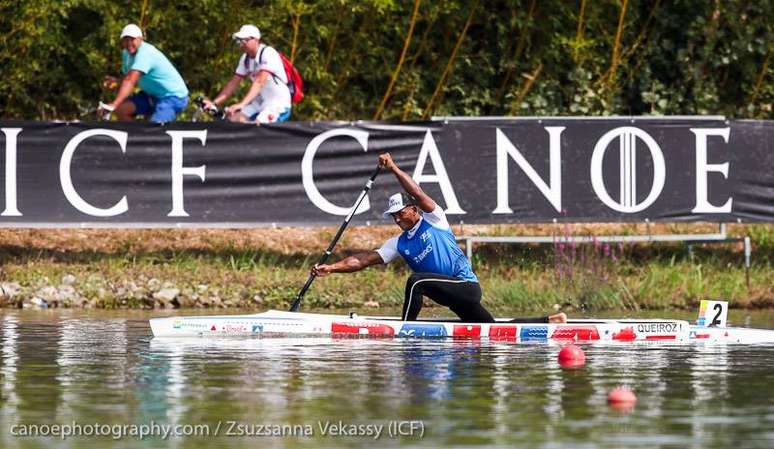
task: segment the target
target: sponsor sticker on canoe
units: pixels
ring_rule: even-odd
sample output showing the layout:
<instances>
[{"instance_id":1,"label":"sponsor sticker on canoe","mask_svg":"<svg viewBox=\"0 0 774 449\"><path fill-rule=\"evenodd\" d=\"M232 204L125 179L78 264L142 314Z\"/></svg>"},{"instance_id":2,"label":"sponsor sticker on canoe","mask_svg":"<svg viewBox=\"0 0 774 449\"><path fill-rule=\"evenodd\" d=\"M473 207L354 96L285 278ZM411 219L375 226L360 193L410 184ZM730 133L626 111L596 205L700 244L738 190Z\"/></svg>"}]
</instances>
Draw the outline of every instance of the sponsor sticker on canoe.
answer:
<instances>
[{"instance_id":1,"label":"sponsor sticker on canoe","mask_svg":"<svg viewBox=\"0 0 774 449\"><path fill-rule=\"evenodd\" d=\"M220 327L217 331L228 334L236 334L247 333L252 332L252 329L245 324L225 324Z\"/></svg>"},{"instance_id":2,"label":"sponsor sticker on canoe","mask_svg":"<svg viewBox=\"0 0 774 449\"><path fill-rule=\"evenodd\" d=\"M600 336L596 327L592 325L558 325L551 336L552 339L557 340L588 341L600 340Z\"/></svg>"},{"instance_id":3,"label":"sponsor sticker on canoe","mask_svg":"<svg viewBox=\"0 0 774 449\"><path fill-rule=\"evenodd\" d=\"M173 329L180 329L203 330L207 330L208 328L207 324L205 323L193 321L183 320L177 320L173 322Z\"/></svg>"},{"instance_id":4,"label":"sponsor sticker on canoe","mask_svg":"<svg viewBox=\"0 0 774 449\"><path fill-rule=\"evenodd\" d=\"M490 340L517 342L517 326L513 325L490 325L488 337L489 335Z\"/></svg>"},{"instance_id":5,"label":"sponsor sticker on canoe","mask_svg":"<svg viewBox=\"0 0 774 449\"><path fill-rule=\"evenodd\" d=\"M692 339L709 339L711 334L707 333L702 333L692 330L689 334L689 338Z\"/></svg>"},{"instance_id":6,"label":"sponsor sticker on canoe","mask_svg":"<svg viewBox=\"0 0 774 449\"><path fill-rule=\"evenodd\" d=\"M453 325L453 337L458 337L465 338L463 337L472 338L477 338L481 336L481 325Z\"/></svg>"},{"instance_id":7,"label":"sponsor sticker on canoe","mask_svg":"<svg viewBox=\"0 0 774 449\"><path fill-rule=\"evenodd\" d=\"M636 340L636 335L632 326L626 327L617 332L612 335L612 339L616 341L625 341L627 342Z\"/></svg>"},{"instance_id":8,"label":"sponsor sticker on canoe","mask_svg":"<svg viewBox=\"0 0 774 449\"><path fill-rule=\"evenodd\" d=\"M368 335L377 336L393 336L395 332L393 328L387 324L363 322L361 323L349 323L333 322L331 325L331 334L338 334Z\"/></svg>"},{"instance_id":9,"label":"sponsor sticker on canoe","mask_svg":"<svg viewBox=\"0 0 774 449\"><path fill-rule=\"evenodd\" d=\"M446 337L447 333L445 328L443 325L429 324L418 324L411 323L407 324L403 324L397 336L408 337Z\"/></svg>"},{"instance_id":10,"label":"sponsor sticker on canoe","mask_svg":"<svg viewBox=\"0 0 774 449\"><path fill-rule=\"evenodd\" d=\"M523 326L520 331L519 337L522 342L546 342L548 339L548 326Z\"/></svg>"}]
</instances>

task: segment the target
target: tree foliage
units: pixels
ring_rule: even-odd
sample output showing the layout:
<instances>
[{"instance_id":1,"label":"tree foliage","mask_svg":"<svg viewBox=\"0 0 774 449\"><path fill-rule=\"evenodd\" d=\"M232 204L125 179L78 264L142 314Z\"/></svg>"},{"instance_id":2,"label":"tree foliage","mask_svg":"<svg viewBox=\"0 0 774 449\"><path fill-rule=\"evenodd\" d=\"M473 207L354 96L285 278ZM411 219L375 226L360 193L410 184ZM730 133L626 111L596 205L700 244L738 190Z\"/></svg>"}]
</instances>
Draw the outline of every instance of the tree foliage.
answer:
<instances>
[{"instance_id":1,"label":"tree foliage","mask_svg":"<svg viewBox=\"0 0 774 449\"><path fill-rule=\"evenodd\" d=\"M244 23L255 23L262 30L265 42L292 56L306 82L306 97L293 113L296 120L372 119L408 120L433 115L567 115L718 114L740 118L771 118L774 99L774 0L751 2L743 0L468 0L326 0L306 1L192 0L181 2L154 0L123 1L109 0L0 0L0 117L7 119L89 119L98 100L112 98L99 85L104 74L117 74L120 63L119 32L126 23L137 22L146 32L147 40L163 50L183 75L192 93L214 96L233 72L240 52L229 36Z\"/></svg>"}]
</instances>

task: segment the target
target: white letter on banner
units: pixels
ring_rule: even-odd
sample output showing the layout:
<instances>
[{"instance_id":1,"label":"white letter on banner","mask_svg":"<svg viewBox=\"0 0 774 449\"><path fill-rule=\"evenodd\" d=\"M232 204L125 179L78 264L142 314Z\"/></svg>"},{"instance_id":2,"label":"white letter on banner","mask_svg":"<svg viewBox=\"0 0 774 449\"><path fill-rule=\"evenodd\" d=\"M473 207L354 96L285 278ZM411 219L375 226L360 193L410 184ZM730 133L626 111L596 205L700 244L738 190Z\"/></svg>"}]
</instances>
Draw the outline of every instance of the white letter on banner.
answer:
<instances>
[{"instance_id":1,"label":"white letter on banner","mask_svg":"<svg viewBox=\"0 0 774 449\"><path fill-rule=\"evenodd\" d=\"M99 217L106 217L115 216L124 213L128 210L127 196L123 196L120 201L110 208L106 209L98 208L88 203L76 192L72 182L70 169L73 155L79 144L88 138L95 136L104 136L109 137L118 142L123 153L126 151L127 133L122 131L103 129L92 129L78 134L69 141L66 146L61 157L59 170L62 188L65 196L72 205L80 211L86 214Z\"/></svg>"},{"instance_id":2,"label":"white letter on banner","mask_svg":"<svg viewBox=\"0 0 774 449\"><path fill-rule=\"evenodd\" d=\"M329 214L344 216L348 215L353 206L343 207L337 206L325 199L321 194L314 184L313 173L313 162L320 145L329 138L339 136L349 136L355 139L363 148L367 153L367 144L369 133L353 129L342 128L338 129L333 129L322 133L313 138L308 144L302 160L302 179L304 188L308 197L316 207ZM370 204L368 196L366 196L354 214L358 214L369 210Z\"/></svg>"},{"instance_id":3,"label":"white letter on banner","mask_svg":"<svg viewBox=\"0 0 774 449\"><path fill-rule=\"evenodd\" d=\"M460 207L452 186L448 177L444 164L430 130L427 130L420 152L416 166L412 176L417 184L433 182L438 183L447 207L444 213L451 214L465 214L466 212ZM436 174L432 175L422 175L427 159L429 153Z\"/></svg>"},{"instance_id":4,"label":"white letter on banner","mask_svg":"<svg viewBox=\"0 0 774 449\"><path fill-rule=\"evenodd\" d=\"M510 155L533 183L557 211L561 213L562 209L561 172L561 134L566 127L545 127L550 139L549 155L550 161L550 171L549 176L550 186L546 184L517 148L512 144L502 131L497 127L496 132L497 170L497 208L491 213L498 214L506 214L514 212L509 206L508 179L508 160L506 156Z\"/></svg>"},{"instance_id":5,"label":"white letter on banner","mask_svg":"<svg viewBox=\"0 0 774 449\"><path fill-rule=\"evenodd\" d=\"M720 164L707 164L707 141L709 136L721 136L727 144L729 139L730 128L711 128L707 129L699 128L692 128L689 130L696 135L696 207L692 209L692 213L730 213L732 210L732 199L730 196L723 206L717 207L709 203L708 198L708 193L707 174L710 172L717 172L722 173L728 179L728 173L729 163L727 162Z\"/></svg>"},{"instance_id":6,"label":"white letter on banner","mask_svg":"<svg viewBox=\"0 0 774 449\"><path fill-rule=\"evenodd\" d=\"M592 153L590 173L593 188L596 194L603 203L613 210L624 213L635 213L645 209L655 202L664 187L665 179L665 163L662 151L656 142L647 132L635 127L619 127L605 133L597 142ZM607 192L603 178L602 163L609 144L618 137L619 141L619 151L621 155L620 165L620 189L621 195L620 202L616 203ZM653 182L650 193L642 203L637 204L636 181L636 144L638 138L645 143L651 155L653 162Z\"/></svg>"},{"instance_id":7,"label":"white letter on banner","mask_svg":"<svg viewBox=\"0 0 774 449\"><path fill-rule=\"evenodd\" d=\"M172 165L171 169L172 183L172 193L173 205L172 209L168 215L170 217L186 217L190 215L184 210L183 177L187 175L192 176L198 176L204 183L205 177L206 164L198 167L183 167L183 139L188 138L194 138L200 140L203 146L206 142L207 130L201 130L197 131L167 131L166 133L172 137Z\"/></svg>"},{"instance_id":8,"label":"white letter on banner","mask_svg":"<svg viewBox=\"0 0 774 449\"><path fill-rule=\"evenodd\" d=\"M0 215L5 216L22 216L17 207L17 191L16 178L17 156L17 137L23 128L0 128L5 136L6 145L5 152L5 202L6 208Z\"/></svg>"}]
</instances>

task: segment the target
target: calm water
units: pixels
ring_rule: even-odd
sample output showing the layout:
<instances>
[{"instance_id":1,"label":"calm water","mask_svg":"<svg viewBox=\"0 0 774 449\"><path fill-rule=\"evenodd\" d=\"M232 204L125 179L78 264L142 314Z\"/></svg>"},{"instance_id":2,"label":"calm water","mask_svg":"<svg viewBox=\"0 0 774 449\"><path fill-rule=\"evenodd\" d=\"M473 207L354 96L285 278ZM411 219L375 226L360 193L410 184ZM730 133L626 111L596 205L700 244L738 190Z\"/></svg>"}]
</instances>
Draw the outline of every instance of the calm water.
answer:
<instances>
[{"instance_id":1,"label":"calm water","mask_svg":"<svg viewBox=\"0 0 774 449\"><path fill-rule=\"evenodd\" d=\"M19 311L0 312L0 448L103 448L392 447L568 447L683 448L774 447L774 346L674 346L586 347L587 365L582 370L562 370L555 361L559 347L466 341L329 339L151 340L147 312ZM631 413L617 412L607 407L606 392L619 385L630 386L640 399ZM732 313L732 321L773 328L774 312ZM70 426L68 432L100 432L108 436L35 437L19 435L54 431L54 424ZM139 431L197 433L201 436L138 437ZM339 424L349 434L360 424L359 435L332 435ZM296 436L265 436L277 432Z\"/></svg>"}]
</instances>

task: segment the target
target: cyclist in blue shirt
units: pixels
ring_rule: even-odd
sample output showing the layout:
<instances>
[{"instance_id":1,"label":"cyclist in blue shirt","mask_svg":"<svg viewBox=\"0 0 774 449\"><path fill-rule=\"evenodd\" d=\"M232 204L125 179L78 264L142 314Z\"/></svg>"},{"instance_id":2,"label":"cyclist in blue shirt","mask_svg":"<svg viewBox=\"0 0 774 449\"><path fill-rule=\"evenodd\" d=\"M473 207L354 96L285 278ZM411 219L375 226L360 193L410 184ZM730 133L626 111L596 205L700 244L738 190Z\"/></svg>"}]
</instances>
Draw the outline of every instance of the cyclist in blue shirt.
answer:
<instances>
[{"instance_id":1,"label":"cyclist in blue shirt","mask_svg":"<svg viewBox=\"0 0 774 449\"><path fill-rule=\"evenodd\" d=\"M444 212L415 182L410 176L396 165L388 152L379 156L379 165L393 173L409 197L399 193L391 196L384 217L393 219L403 232L398 236L388 240L379 249L353 255L329 265L315 265L311 271L317 276L324 276L330 273L358 271L375 264L386 264L401 256L413 271L406 284L402 316L403 321L415 321L421 309L423 296L427 296L437 303L447 307L460 317L463 322L482 323L494 322L494 318L481 304L482 291L468 259L458 246ZM559 314L538 318L519 318L518 322L542 322L561 323L566 322L566 314Z\"/></svg>"},{"instance_id":2,"label":"cyclist in blue shirt","mask_svg":"<svg viewBox=\"0 0 774 449\"><path fill-rule=\"evenodd\" d=\"M108 112L114 112L120 121L132 121L137 114L147 116L151 122L158 123L174 121L178 114L184 110L188 102L188 89L182 77L163 53L154 46L144 41L141 29L136 24L128 24L121 32L122 60L122 73L125 77L121 81L119 91L113 102L107 104L99 103L98 116ZM118 86L118 79L106 76L105 84L108 88ZM133 95L132 93L137 84L142 91Z\"/></svg>"}]
</instances>

